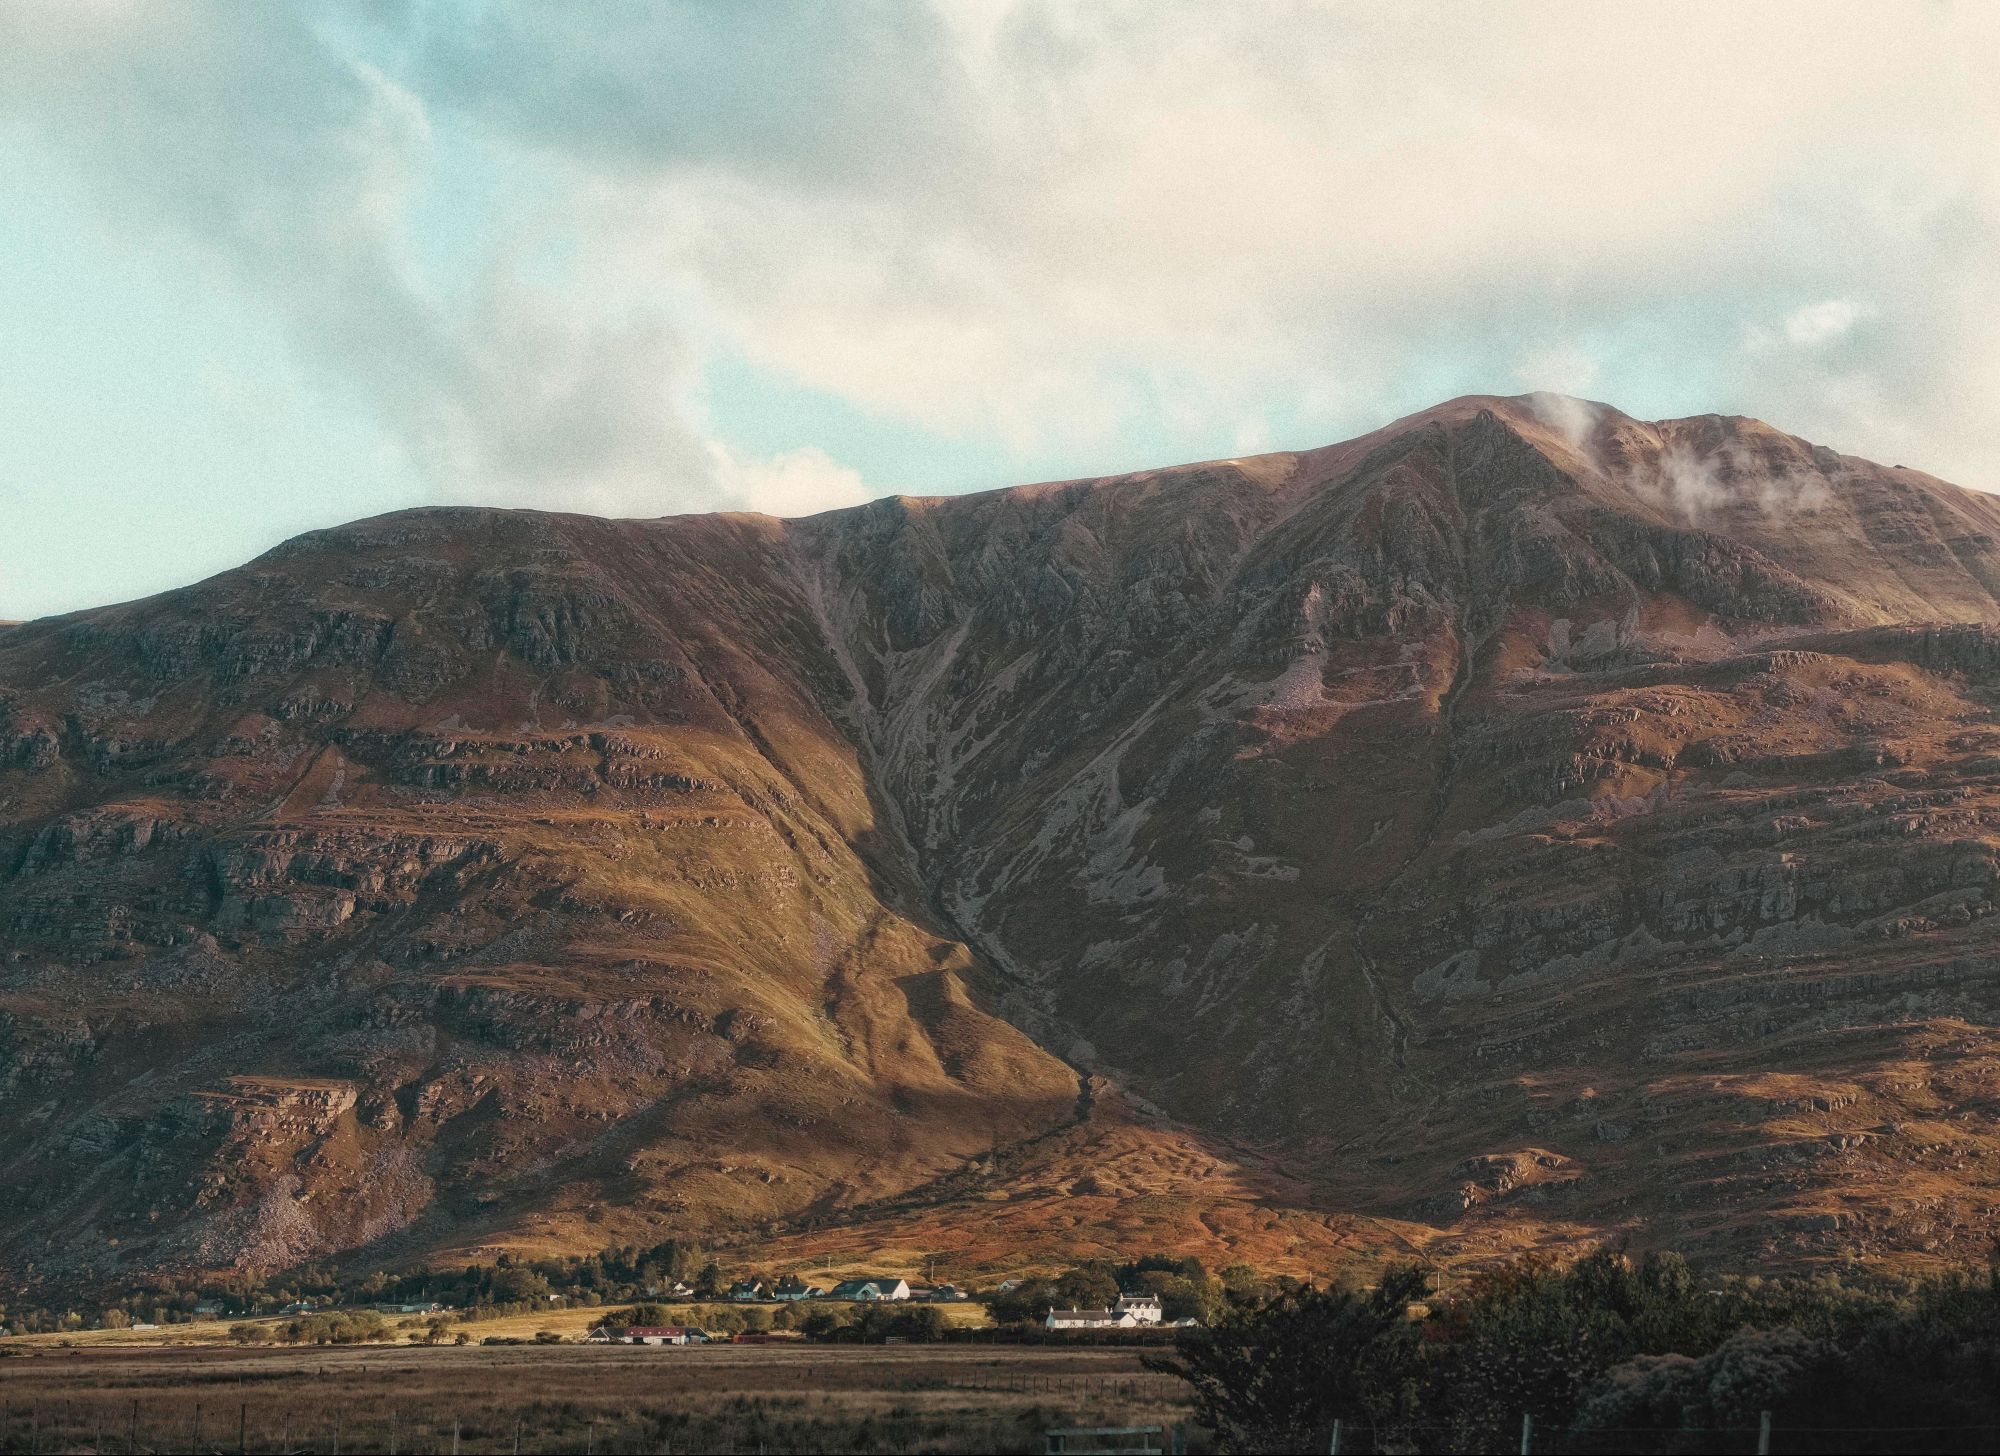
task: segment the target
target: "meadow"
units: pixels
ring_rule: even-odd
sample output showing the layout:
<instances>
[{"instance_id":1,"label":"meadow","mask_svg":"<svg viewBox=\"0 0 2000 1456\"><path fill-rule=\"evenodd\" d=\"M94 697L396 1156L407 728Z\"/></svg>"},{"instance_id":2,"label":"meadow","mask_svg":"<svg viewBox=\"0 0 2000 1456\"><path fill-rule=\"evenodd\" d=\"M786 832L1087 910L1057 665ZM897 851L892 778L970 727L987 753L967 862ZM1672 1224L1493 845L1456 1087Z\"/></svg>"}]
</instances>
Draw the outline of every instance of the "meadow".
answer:
<instances>
[{"instance_id":1,"label":"meadow","mask_svg":"<svg viewBox=\"0 0 2000 1456\"><path fill-rule=\"evenodd\" d=\"M1183 1385L1142 1369L1138 1350L913 1345L845 1346L592 1347L575 1345L238 1349L215 1345L138 1348L100 1340L87 1343L9 1342L0 1369L0 1453L239 1452L393 1453L582 1452L1027 1452L1043 1450L1043 1431L1071 1426L1179 1426L1190 1419ZM1190 1450L1204 1450L1199 1432L1191 1432Z\"/></svg>"}]
</instances>

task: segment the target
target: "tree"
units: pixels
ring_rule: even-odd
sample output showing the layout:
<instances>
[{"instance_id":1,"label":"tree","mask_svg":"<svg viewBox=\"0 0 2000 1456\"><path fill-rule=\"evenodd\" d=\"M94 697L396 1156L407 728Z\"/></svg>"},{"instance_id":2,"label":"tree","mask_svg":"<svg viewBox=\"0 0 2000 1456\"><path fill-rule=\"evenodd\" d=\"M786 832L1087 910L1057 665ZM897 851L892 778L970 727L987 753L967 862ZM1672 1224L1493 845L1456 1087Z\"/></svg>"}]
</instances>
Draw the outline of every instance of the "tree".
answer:
<instances>
[{"instance_id":1,"label":"tree","mask_svg":"<svg viewBox=\"0 0 2000 1456\"><path fill-rule=\"evenodd\" d=\"M1056 1281L1055 1293L1062 1308L1105 1308L1114 1305L1120 1294L1119 1284L1107 1265L1091 1264L1065 1271Z\"/></svg>"},{"instance_id":2,"label":"tree","mask_svg":"<svg viewBox=\"0 0 2000 1456\"><path fill-rule=\"evenodd\" d=\"M1164 1317L1170 1321L1193 1319L1205 1324L1213 1323L1223 1313L1227 1303L1223 1287L1214 1278L1204 1277L1197 1280L1175 1273L1148 1271L1136 1276L1138 1287L1160 1298Z\"/></svg>"},{"instance_id":3,"label":"tree","mask_svg":"<svg viewBox=\"0 0 2000 1456\"><path fill-rule=\"evenodd\" d=\"M943 1312L934 1306L922 1305L910 1309L897 1320L895 1332L909 1339L922 1342L938 1342L944 1338L946 1323Z\"/></svg>"},{"instance_id":4,"label":"tree","mask_svg":"<svg viewBox=\"0 0 2000 1456\"><path fill-rule=\"evenodd\" d=\"M1463 1293L1439 1304L1430 1333L1437 1342L1428 1404L1433 1418L1451 1426L1453 1442L1473 1446L1498 1442L1518 1427L1521 1412L1528 1411L1550 1429L1571 1424L1585 1396L1614 1367L1641 1355L1704 1355L1727 1334L1718 1301L1701 1296L1684 1261L1673 1255L1651 1256L1636 1264L1618 1252L1598 1250L1565 1266L1533 1257L1475 1275Z\"/></svg>"},{"instance_id":5,"label":"tree","mask_svg":"<svg viewBox=\"0 0 2000 1456\"><path fill-rule=\"evenodd\" d=\"M827 1339L849 1322L849 1311L845 1306L832 1309L816 1308L806 1315L799 1323L799 1329L810 1339L818 1340Z\"/></svg>"},{"instance_id":6,"label":"tree","mask_svg":"<svg viewBox=\"0 0 2000 1456\"><path fill-rule=\"evenodd\" d=\"M1239 1263L1224 1268L1219 1275L1224 1294L1231 1303L1240 1306L1260 1304L1277 1292L1276 1286L1262 1276L1252 1265Z\"/></svg>"},{"instance_id":7,"label":"tree","mask_svg":"<svg viewBox=\"0 0 2000 1456\"><path fill-rule=\"evenodd\" d=\"M1054 1283L1041 1279L1022 1281L1012 1289L994 1293L988 1301L989 1311L995 1323L1004 1325L1019 1324L1038 1320L1052 1307L1062 1304L1062 1299Z\"/></svg>"},{"instance_id":8,"label":"tree","mask_svg":"<svg viewBox=\"0 0 2000 1456\"><path fill-rule=\"evenodd\" d=\"M1233 1452L1325 1450L1333 1421L1392 1428L1411 1420L1420 1386L1421 1342L1408 1310L1430 1292L1426 1273L1414 1265L1388 1269L1371 1292L1299 1290L1258 1309L1231 1313L1213 1328L1187 1332L1171 1357L1147 1357L1146 1367L1177 1376L1190 1385L1198 1418Z\"/></svg>"}]
</instances>

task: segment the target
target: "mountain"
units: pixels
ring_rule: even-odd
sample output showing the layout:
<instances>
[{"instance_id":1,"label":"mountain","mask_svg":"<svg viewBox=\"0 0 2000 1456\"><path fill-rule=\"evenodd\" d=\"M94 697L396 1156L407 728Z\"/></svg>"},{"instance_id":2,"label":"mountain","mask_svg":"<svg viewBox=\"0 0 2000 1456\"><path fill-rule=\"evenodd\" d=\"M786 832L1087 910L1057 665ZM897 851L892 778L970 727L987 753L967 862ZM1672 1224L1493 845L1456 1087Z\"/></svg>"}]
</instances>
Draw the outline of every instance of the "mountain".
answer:
<instances>
[{"instance_id":1,"label":"mountain","mask_svg":"<svg viewBox=\"0 0 2000 1456\"><path fill-rule=\"evenodd\" d=\"M342 1259L391 1263L699 1236L802 1261L948 1251L985 1265L1162 1243L1288 1268L1417 1248L1438 1259L1613 1236L1737 1265L1866 1259L1911 1266L1983 1255L2000 1184L1995 895L2000 892L2000 501L1729 417L1644 422L1581 400L1467 397L1331 448L949 498L898 498L798 521L729 514L630 522L502 510L417 510L309 534L191 589L0 630L0 1180L0 1262L45 1277Z\"/></svg>"}]
</instances>

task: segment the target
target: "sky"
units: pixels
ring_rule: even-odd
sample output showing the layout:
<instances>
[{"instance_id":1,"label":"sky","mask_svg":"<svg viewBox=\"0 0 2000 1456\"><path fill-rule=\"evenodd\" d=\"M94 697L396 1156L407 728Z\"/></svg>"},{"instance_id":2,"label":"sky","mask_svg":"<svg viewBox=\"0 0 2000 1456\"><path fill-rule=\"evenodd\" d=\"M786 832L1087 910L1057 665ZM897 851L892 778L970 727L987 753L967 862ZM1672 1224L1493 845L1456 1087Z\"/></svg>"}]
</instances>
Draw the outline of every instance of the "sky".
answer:
<instances>
[{"instance_id":1,"label":"sky","mask_svg":"<svg viewBox=\"0 0 2000 1456\"><path fill-rule=\"evenodd\" d=\"M417 504L470 503L641 516L732 508L798 515L894 493L938 494L1330 443L1461 393L1560 390L1654 419L1710 411L1753 415L1838 449L2000 490L2000 5L1981 3L1325 3L1267 0L798 0L314 0L0 0L0 620L136 598L226 569L300 531Z\"/></svg>"}]
</instances>

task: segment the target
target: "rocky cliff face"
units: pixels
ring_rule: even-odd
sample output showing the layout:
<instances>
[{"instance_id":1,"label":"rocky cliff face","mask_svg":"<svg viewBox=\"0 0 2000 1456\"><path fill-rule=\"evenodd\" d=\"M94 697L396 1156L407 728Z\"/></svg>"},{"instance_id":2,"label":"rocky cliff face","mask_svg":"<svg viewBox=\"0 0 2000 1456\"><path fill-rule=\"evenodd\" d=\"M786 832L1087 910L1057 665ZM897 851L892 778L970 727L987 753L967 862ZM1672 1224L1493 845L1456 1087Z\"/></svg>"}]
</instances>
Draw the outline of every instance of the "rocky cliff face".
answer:
<instances>
[{"instance_id":1,"label":"rocky cliff face","mask_svg":"<svg viewBox=\"0 0 2000 1456\"><path fill-rule=\"evenodd\" d=\"M892 1200L905 1223L927 1198L1025 1198L994 1170L1033 1164L1039 1194L1080 1113L1117 1103L1168 1169L1252 1145L1289 1172L1288 1206L1354 1214L1447 1248L1614 1233L1731 1259L1956 1258L1982 1249L2000 1175L1992 938L2000 775L2000 504L1910 471L1870 466L1741 419L1645 423L1573 401L1464 399L1332 449L947 499L895 499L794 523L740 516L622 522L492 511L418 511L312 535L187 592L0 632L0 1166L28 1195L0 1219L9 1262L275 1264L341 1251L372 1259L729 1231L790 1238ZM1099 1176L1078 1211L1111 1220Z\"/></svg>"}]
</instances>

